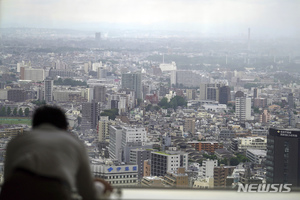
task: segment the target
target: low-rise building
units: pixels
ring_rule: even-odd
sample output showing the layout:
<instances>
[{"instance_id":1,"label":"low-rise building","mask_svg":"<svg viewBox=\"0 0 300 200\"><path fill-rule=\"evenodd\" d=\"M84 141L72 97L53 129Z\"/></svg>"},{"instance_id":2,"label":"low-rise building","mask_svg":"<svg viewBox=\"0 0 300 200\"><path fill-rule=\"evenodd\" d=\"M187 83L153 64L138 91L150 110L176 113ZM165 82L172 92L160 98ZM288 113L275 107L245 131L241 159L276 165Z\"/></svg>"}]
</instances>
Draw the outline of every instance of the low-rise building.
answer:
<instances>
[{"instance_id":1,"label":"low-rise building","mask_svg":"<svg viewBox=\"0 0 300 200\"><path fill-rule=\"evenodd\" d=\"M163 181L165 181L161 178L156 176L146 176L141 180L141 184L142 186L155 187L164 187Z\"/></svg>"},{"instance_id":2,"label":"low-rise building","mask_svg":"<svg viewBox=\"0 0 300 200\"><path fill-rule=\"evenodd\" d=\"M223 148L223 144L216 141L191 141L193 142L188 142L188 144L189 144L193 147L198 151L203 151L201 150L209 152L214 153L216 149L220 149Z\"/></svg>"},{"instance_id":3,"label":"low-rise building","mask_svg":"<svg viewBox=\"0 0 300 200\"><path fill-rule=\"evenodd\" d=\"M250 161L255 164L261 164L262 162L266 157L266 150L252 149L247 149L246 152L246 157L249 158Z\"/></svg>"},{"instance_id":4,"label":"low-rise building","mask_svg":"<svg viewBox=\"0 0 300 200\"><path fill-rule=\"evenodd\" d=\"M105 180L109 183L114 186L133 186L138 184L138 166L136 165L109 165L102 164L98 165L93 165L91 166L92 172L93 173L95 177L97 177L101 178Z\"/></svg>"}]
</instances>

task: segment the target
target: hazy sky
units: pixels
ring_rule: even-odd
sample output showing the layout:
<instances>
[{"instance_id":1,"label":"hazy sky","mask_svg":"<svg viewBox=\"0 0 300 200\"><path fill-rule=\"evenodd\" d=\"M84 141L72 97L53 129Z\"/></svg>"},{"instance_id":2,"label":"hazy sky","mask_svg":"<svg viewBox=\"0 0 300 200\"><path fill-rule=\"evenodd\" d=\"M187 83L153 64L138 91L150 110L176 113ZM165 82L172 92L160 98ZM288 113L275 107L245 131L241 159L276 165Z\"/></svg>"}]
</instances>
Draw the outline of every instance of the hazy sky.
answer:
<instances>
[{"instance_id":1,"label":"hazy sky","mask_svg":"<svg viewBox=\"0 0 300 200\"><path fill-rule=\"evenodd\" d=\"M247 28L251 26L251 31L262 34L268 34L277 33L289 35L293 35L300 34L300 0L83 0L0 0L0 27L30 27L53 28L61 28L82 29L94 31L102 31L102 29L125 27L129 28L173 30L187 30L205 32L221 32L233 34L238 34L242 32L247 32Z\"/></svg>"}]
</instances>

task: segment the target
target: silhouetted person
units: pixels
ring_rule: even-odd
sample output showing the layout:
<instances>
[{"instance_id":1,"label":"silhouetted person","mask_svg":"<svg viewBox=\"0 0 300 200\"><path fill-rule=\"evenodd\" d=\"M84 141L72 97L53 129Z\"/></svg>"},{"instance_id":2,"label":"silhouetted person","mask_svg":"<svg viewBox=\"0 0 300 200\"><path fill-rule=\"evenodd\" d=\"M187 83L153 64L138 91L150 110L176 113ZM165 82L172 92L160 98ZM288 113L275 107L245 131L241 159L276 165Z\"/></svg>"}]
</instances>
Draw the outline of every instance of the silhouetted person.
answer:
<instances>
[{"instance_id":1,"label":"silhouetted person","mask_svg":"<svg viewBox=\"0 0 300 200\"><path fill-rule=\"evenodd\" d=\"M88 157L84 145L77 139L67 132L68 124L65 114L59 108L50 106L44 106L37 109L34 114L32 124L32 132L19 136L11 140L7 146L6 156L4 170L4 184L0 195L0 199L70 199L74 197L74 194L79 194L84 199L96 199L96 189L90 168ZM111 186L103 181L103 186L102 190L112 190Z\"/></svg>"}]
</instances>

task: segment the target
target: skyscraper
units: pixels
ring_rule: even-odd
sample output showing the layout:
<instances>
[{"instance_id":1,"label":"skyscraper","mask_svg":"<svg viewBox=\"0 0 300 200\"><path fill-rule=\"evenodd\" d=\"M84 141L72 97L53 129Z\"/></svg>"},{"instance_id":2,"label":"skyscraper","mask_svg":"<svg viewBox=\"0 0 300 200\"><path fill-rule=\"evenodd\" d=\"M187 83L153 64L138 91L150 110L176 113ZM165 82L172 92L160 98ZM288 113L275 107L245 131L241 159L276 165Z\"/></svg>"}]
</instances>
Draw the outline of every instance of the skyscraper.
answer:
<instances>
[{"instance_id":1,"label":"skyscraper","mask_svg":"<svg viewBox=\"0 0 300 200\"><path fill-rule=\"evenodd\" d=\"M267 137L267 151L266 170L267 168L266 179L267 183L286 184L284 183L292 184L292 187L300 187L300 158L299 160L300 154L300 129L279 129L269 128L269 134Z\"/></svg>"},{"instance_id":2,"label":"skyscraper","mask_svg":"<svg viewBox=\"0 0 300 200\"><path fill-rule=\"evenodd\" d=\"M123 89L127 89L134 90L136 95L136 98L139 99L143 99L142 94L142 76L140 72L133 72L135 73L130 73L122 74L122 87Z\"/></svg>"}]
</instances>

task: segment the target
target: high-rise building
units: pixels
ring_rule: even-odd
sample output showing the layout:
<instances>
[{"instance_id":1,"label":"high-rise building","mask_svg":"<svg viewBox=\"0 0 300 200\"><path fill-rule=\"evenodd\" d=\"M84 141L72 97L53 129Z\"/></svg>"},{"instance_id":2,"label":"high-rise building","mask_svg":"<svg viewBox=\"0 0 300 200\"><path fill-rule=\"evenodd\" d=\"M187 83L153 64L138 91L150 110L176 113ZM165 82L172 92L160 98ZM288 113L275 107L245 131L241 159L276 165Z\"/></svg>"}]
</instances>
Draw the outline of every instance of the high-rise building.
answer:
<instances>
[{"instance_id":1,"label":"high-rise building","mask_svg":"<svg viewBox=\"0 0 300 200\"><path fill-rule=\"evenodd\" d=\"M107 70L103 67L98 67L97 72L97 78L100 79L106 78L107 74Z\"/></svg>"},{"instance_id":2,"label":"high-rise building","mask_svg":"<svg viewBox=\"0 0 300 200\"><path fill-rule=\"evenodd\" d=\"M214 176L214 167L218 166L218 160L211 160L207 159L209 160L203 160L202 165L202 170L201 168L202 173L201 174L202 178L213 178Z\"/></svg>"},{"instance_id":3,"label":"high-rise building","mask_svg":"<svg viewBox=\"0 0 300 200\"><path fill-rule=\"evenodd\" d=\"M230 91L230 87L228 86L222 86L221 88L220 86L219 93L219 103L222 104L227 104L231 99Z\"/></svg>"},{"instance_id":4,"label":"high-rise building","mask_svg":"<svg viewBox=\"0 0 300 200\"><path fill-rule=\"evenodd\" d=\"M89 102L82 103L82 124L81 126L82 130L92 129L96 129L97 124L99 120L99 106L98 102L93 101L89 103Z\"/></svg>"},{"instance_id":5,"label":"high-rise building","mask_svg":"<svg viewBox=\"0 0 300 200\"><path fill-rule=\"evenodd\" d=\"M258 98L258 89L256 88L254 88L253 94L253 98Z\"/></svg>"},{"instance_id":6,"label":"high-rise building","mask_svg":"<svg viewBox=\"0 0 300 200\"><path fill-rule=\"evenodd\" d=\"M151 175L154 176L163 176L169 171L174 171L178 170L179 167L183 167L187 170L188 162L188 153L175 151L168 151L164 152L151 152Z\"/></svg>"},{"instance_id":7,"label":"high-rise building","mask_svg":"<svg viewBox=\"0 0 300 200\"><path fill-rule=\"evenodd\" d=\"M122 88L125 89L127 88L128 89L135 91L136 97L138 99L143 99L142 92L142 74L139 72L133 72L135 73L130 73L122 74Z\"/></svg>"},{"instance_id":8,"label":"high-rise building","mask_svg":"<svg viewBox=\"0 0 300 200\"><path fill-rule=\"evenodd\" d=\"M212 100L219 101L219 91L220 87L222 87L226 85L222 83L201 83L200 86L200 100Z\"/></svg>"},{"instance_id":9,"label":"high-rise building","mask_svg":"<svg viewBox=\"0 0 300 200\"><path fill-rule=\"evenodd\" d=\"M261 113L259 122L262 123L268 123L271 118L271 114L267 111L269 110L264 110L262 114Z\"/></svg>"},{"instance_id":10,"label":"high-rise building","mask_svg":"<svg viewBox=\"0 0 300 200\"><path fill-rule=\"evenodd\" d=\"M44 82L44 100L47 102L45 103L52 102L53 98L53 80L45 79Z\"/></svg>"},{"instance_id":11,"label":"high-rise building","mask_svg":"<svg viewBox=\"0 0 300 200\"><path fill-rule=\"evenodd\" d=\"M99 121L98 124L97 131L98 129L98 139L100 142L109 141L109 127L110 123L109 118L108 116L101 116Z\"/></svg>"},{"instance_id":12,"label":"high-rise building","mask_svg":"<svg viewBox=\"0 0 300 200\"><path fill-rule=\"evenodd\" d=\"M104 86L94 86L94 91L93 96L95 101L98 102L105 102L106 100L106 87Z\"/></svg>"},{"instance_id":13,"label":"high-rise building","mask_svg":"<svg viewBox=\"0 0 300 200\"><path fill-rule=\"evenodd\" d=\"M219 166L214 167L214 187L224 187L229 186L227 182L227 176L230 176L233 172L233 170L237 167L233 166L224 166L224 164L222 164Z\"/></svg>"},{"instance_id":14,"label":"high-rise building","mask_svg":"<svg viewBox=\"0 0 300 200\"><path fill-rule=\"evenodd\" d=\"M235 117L241 122L243 122L247 120L251 120L251 98L248 98L242 95L239 95L238 93L241 91L238 91L235 100Z\"/></svg>"},{"instance_id":15,"label":"high-rise building","mask_svg":"<svg viewBox=\"0 0 300 200\"><path fill-rule=\"evenodd\" d=\"M138 167L138 178L141 179L143 177L144 163L145 160L149 160L151 157L151 149L143 149L139 148L137 149L131 149L130 152L130 164L136 164Z\"/></svg>"},{"instance_id":16,"label":"high-rise building","mask_svg":"<svg viewBox=\"0 0 300 200\"><path fill-rule=\"evenodd\" d=\"M253 105L254 107L261 108L267 107L267 99L265 98L254 98Z\"/></svg>"},{"instance_id":17,"label":"high-rise building","mask_svg":"<svg viewBox=\"0 0 300 200\"><path fill-rule=\"evenodd\" d=\"M112 125L109 128L109 141L110 139L109 146L109 157L114 160L118 160L120 163L122 160L122 129L120 126Z\"/></svg>"},{"instance_id":18,"label":"high-rise building","mask_svg":"<svg viewBox=\"0 0 300 200\"><path fill-rule=\"evenodd\" d=\"M187 100L195 100L196 96L196 90L194 89L188 89L187 88L186 93Z\"/></svg>"},{"instance_id":19,"label":"high-rise building","mask_svg":"<svg viewBox=\"0 0 300 200\"><path fill-rule=\"evenodd\" d=\"M292 184L292 187L300 187L300 129L281 129L269 128L269 134L267 137L267 149L266 170L267 168L266 179L267 183L286 184Z\"/></svg>"},{"instance_id":20,"label":"high-rise building","mask_svg":"<svg viewBox=\"0 0 300 200\"><path fill-rule=\"evenodd\" d=\"M219 101L219 88L217 87L209 87L208 86L207 91L206 95L207 93L206 99L209 100Z\"/></svg>"}]
</instances>

